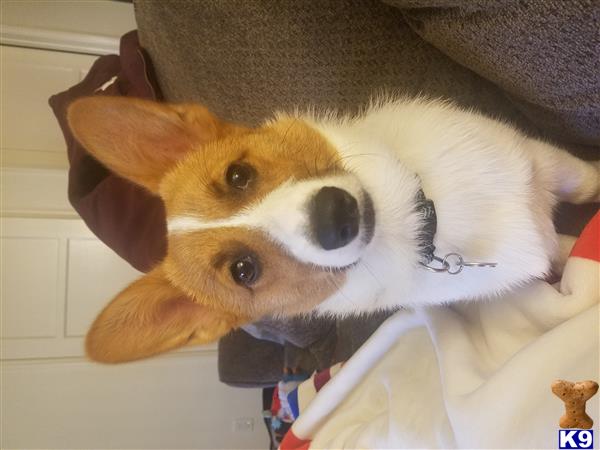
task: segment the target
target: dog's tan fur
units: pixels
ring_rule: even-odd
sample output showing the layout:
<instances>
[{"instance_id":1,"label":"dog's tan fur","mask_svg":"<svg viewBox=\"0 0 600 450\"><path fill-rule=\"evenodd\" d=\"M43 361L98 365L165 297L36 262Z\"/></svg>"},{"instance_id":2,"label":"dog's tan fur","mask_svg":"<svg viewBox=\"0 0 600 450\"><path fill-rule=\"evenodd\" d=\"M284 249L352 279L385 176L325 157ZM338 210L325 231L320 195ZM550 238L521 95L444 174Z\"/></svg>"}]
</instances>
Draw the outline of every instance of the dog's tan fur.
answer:
<instances>
[{"instance_id":1,"label":"dog's tan fur","mask_svg":"<svg viewBox=\"0 0 600 450\"><path fill-rule=\"evenodd\" d=\"M168 215L191 215L209 220L229 217L262 198L286 180L323 176L338 170L337 155L320 135L301 122L289 118L255 130L222 122L199 105L162 105L141 100L95 97L74 102L69 109L68 120L75 135L88 151L113 171L161 196L165 203ZM97 318L87 336L87 353L93 359L105 362L117 362L145 357L188 344L214 341L234 327L273 312L292 314L307 311L328 297L345 278L342 272L335 273L289 258L282 249L259 233L237 228L221 228L170 237L168 256L159 267L121 292ZM250 289L233 283L227 269L242 249L249 249L261 255L264 276ZM252 165L258 175L249 189L242 192L234 191L224 182L225 173L232 162L242 162Z\"/></svg>"}]
</instances>

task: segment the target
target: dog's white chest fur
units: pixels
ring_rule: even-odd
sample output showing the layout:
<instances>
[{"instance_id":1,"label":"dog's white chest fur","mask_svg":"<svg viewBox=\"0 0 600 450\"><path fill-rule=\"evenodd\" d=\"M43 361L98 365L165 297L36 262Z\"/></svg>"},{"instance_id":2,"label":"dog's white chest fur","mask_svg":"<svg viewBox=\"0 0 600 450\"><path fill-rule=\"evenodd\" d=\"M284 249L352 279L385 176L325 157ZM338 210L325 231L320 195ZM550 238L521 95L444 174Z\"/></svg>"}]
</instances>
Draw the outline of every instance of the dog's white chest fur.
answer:
<instances>
[{"instance_id":1,"label":"dog's white chest fur","mask_svg":"<svg viewBox=\"0 0 600 450\"><path fill-rule=\"evenodd\" d=\"M356 266L348 271L346 283L338 292L319 306L319 312L344 313L404 305L435 303L492 296L547 273L557 245L550 214L555 198L543 189L532 158L530 140L509 126L438 102L400 101L377 106L357 121L315 120L311 122L339 151L345 167L356 175L373 198L376 216L375 236ZM458 275L429 272L419 265L418 234L423 220L415 210L415 196L420 187L435 204L438 222L434 243L440 257L454 251L470 261L496 262L496 268L466 268Z\"/></svg>"}]
</instances>

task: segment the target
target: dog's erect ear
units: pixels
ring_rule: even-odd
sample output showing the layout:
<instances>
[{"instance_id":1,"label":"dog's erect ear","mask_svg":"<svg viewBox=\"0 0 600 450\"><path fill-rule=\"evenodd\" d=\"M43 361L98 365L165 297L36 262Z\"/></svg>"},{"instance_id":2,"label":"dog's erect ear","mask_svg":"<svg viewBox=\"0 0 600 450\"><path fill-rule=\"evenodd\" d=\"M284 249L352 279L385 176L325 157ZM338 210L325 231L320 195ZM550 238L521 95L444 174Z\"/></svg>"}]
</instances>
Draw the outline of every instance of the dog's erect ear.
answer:
<instances>
[{"instance_id":1,"label":"dog's erect ear","mask_svg":"<svg viewBox=\"0 0 600 450\"><path fill-rule=\"evenodd\" d=\"M241 320L233 315L218 311L194 302L166 279L160 266L123 290L98 316L86 336L86 350L89 357L99 362L110 363L123 362L147 357L183 346L213 342L241 324Z\"/></svg>"},{"instance_id":2,"label":"dog's erect ear","mask_svg":"<svg viewBox=\"0 0 600 450\"><path fill-rule=\"evenodd\" d=\"M168 169L187 153L210 141L238 131L242 128L220 120L200 105L188 104L167 104L132 98L100 96L77 99L68 108L67 117L70 128L77 140L97 159L115 173L147 188L153 192L157 192L160 181Z\"/></svg>"}]
</instances>

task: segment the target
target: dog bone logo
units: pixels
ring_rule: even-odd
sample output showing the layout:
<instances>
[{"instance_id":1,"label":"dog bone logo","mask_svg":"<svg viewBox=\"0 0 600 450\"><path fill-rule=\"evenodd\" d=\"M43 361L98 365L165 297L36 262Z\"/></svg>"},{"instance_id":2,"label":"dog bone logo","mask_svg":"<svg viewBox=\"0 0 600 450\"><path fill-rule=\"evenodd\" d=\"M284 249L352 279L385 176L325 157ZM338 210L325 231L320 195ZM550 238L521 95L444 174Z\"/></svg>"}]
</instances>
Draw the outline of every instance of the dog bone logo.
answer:
<instances>
[{"instance_id":1,"label":"dog bone logo","mask_svg":"<svg viewBox=\"0 0 600 450\"><path fill-rule=\"evenodd\" d=\"M565 414L560 418L559 425L562 428L592 429L593 421L586 413L586 401L595 395L599 387L598 383L590 380L578 382L571 382L563 380L555 380L551 386L552 392L564 402L565 406Z\"/></svg>"}]
</instances>

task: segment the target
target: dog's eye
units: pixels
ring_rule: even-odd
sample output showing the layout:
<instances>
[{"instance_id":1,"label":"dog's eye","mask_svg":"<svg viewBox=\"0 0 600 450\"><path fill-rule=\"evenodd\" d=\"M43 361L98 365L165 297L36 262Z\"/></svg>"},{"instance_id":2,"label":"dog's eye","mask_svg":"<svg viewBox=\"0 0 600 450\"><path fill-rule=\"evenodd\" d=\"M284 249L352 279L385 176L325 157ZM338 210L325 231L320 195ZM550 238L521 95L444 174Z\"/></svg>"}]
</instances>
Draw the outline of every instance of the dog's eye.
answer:
<instances>
[{"instance_id":1,"label":"dog's eye","mask_svg":"<svg viewBox=\"0 0 600 450\"><path fill-rule=\"evenodd\" d=\"M240 190L244 190L248 187L252 180L254 176L254 169L250 166L245 164L235 163L229 166L226 173L226 180L228 185L236 189Z\"/></svg>"},{"instance_id":2,"label":"dog's eye","mask_svg":"<svg viewBox=\"0 0 600 450\"><path fill-rule=\"evenodd\" d=\"M253 256L245 256L234 262L230 267L231 275L236 283L244 286L248 286L255 282L258 279L260 270L258 262Z\"/></svg>"}]
</instances>

